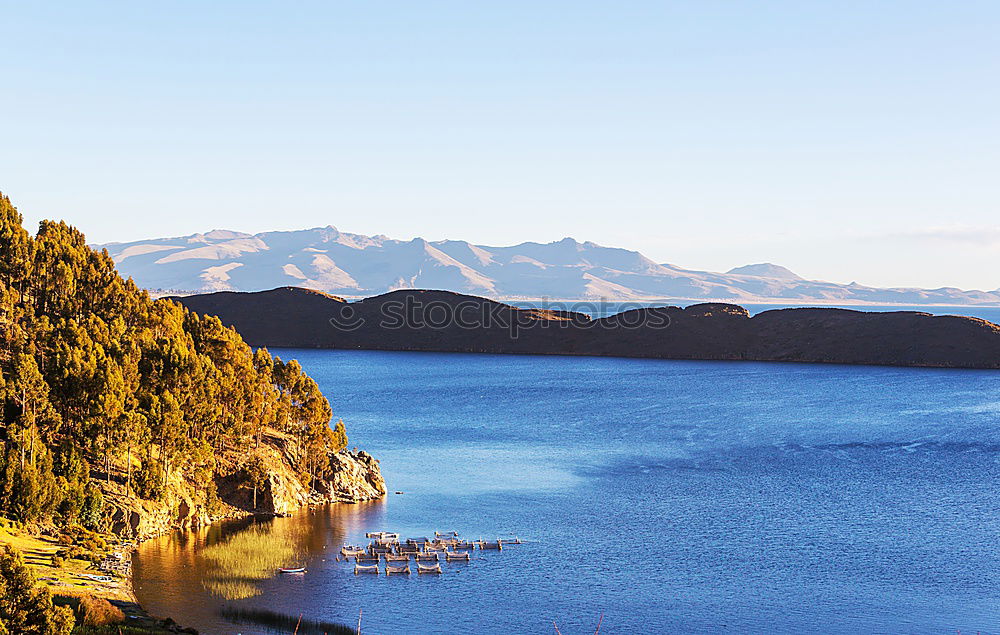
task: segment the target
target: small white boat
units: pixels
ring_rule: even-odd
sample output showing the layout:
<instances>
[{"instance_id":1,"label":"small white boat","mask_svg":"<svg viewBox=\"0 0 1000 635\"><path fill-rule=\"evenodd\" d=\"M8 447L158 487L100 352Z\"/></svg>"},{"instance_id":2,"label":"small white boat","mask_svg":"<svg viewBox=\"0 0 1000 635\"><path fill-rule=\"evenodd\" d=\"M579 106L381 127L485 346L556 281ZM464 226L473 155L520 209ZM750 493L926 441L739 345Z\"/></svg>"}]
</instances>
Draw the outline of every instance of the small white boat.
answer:
<instances>
[{"instance_id":1,"label":"small white boat","mask_svg":"<svg viewBox=\"0 0 1000 635\"><path fill-rule=\"evenodd\" d=\"M94 581L103 582L108 582L112 581L112 577L104 575L84 574L80 574L81 577Z\"/></svg>"},{"instance_id":2,"label":"small white boat","mask_svg":"<svg viewBox=\"0 0 1000 635\"><path fill-rule=\"evenodd\" d=\"M300 567L296 568L280 568L278 572L285 574L298 574L305 573L306 569L305 567Z\"/></svg>"}]
</instances>

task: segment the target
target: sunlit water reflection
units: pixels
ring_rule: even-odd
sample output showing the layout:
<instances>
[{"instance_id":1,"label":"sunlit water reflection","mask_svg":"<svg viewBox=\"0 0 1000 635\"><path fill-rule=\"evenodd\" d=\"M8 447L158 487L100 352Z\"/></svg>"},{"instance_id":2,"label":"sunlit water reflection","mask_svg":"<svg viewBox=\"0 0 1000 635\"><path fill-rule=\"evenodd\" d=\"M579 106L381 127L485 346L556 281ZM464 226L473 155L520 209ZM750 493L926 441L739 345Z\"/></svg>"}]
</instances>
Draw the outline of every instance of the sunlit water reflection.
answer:
<instances>
[{"instance_id":1,"label":"sunlit water reflection","mask_svg":"<svg viewBox=\"0 0 1000 635\"><path fill-rule=\"evenodd\" d=\"M368 633L482 633L551 632L554 619L563 634L592 633L603 611L602 633L667 632L1000 632L1000 549L996 540L1000 465L997 372L831 366L299 350L275 352L302 360L348 425L351 442L379 457L392 494L384 502L321 508L265 524L281 536L293 536L308 571L304 576L275 576L259 583L261 595L231 602L218 598L202 586L210 571L202 549L247 525L234 522L152 541L139 548L135 569L139 598L150 610L212 633L264 633L223 618L222 608L260 608L353 625L361 608ZM517 533L531 542L463 564L447 564L444 576L357 577L335 555L341 543L362 541L364 532L383 528L417 536L453 528L470 537Z\"/></svg>"}]
</instances>

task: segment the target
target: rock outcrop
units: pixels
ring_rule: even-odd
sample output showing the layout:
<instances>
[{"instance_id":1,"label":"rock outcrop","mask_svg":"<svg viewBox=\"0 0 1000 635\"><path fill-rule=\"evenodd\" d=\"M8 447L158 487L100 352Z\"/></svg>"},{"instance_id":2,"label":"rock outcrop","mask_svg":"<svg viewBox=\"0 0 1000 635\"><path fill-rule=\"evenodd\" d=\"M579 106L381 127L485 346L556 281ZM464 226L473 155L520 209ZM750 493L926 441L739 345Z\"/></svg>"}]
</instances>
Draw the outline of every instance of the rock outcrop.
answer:
<instances>
[{"instance_id":1,"label":"rock outcrop","mask_svg":"<svg viewBox=\"0 0 1000 635\"><path fill-rule=\"evenodd\" d=\"M272 431L266 434L258 453L266 459L268 475L263 484L258 487L255 507L253 489L239 468L217 480L220 498L231 506L249 513L286 515L305 505L341 502L357 502L377 499L385 495L386 489L378 462L366 452L350 452L346 450L330 454L328 465L316 474L312 483L303 483L293 466L294 442L289 436Z\"/></svg>"},{"instance_id":2,"label":"rock outcrop","mask_svg":"<svg viewBox=\"0 0 1000 635\"><path fill-rule=\"evenodd\" d=\"M332 457L329 470L321 474L319 483L321 501L353 502L376 499L386 494L386 488L377 460L365 451L354 453L340 453Z\"/></svg>"},{"instance_id":3,"label":"rock outcrop","mask_svg":"<svg viewBox=\"0 0 1000 635\"><path fill-rule=\"evenodd\" d=\"M126 494L124 485L116 481L98 481L103 491L111 531L124 537L141 540L175 529L186 529L205 525L220 519L254 514L273 515L287 515L306 505L340 502L357 502L378 499L385 495L386 489L378 461L364 451L331 453L327 467L316 474L312 483L304 483L294 468L293 439L276 431L268 431L263 436L261 446L254 451L263 459L267 476L257 489L256 496L243 468L244 453L234 451L218 453L214 478L219 500L209 501L204 484L193 483L176 472L171 476L161 500L144 500Z\"/></svg>"},{"instance_id":4,"label":"rock outcrop","mask_svg":"<svg viewBox=\"0 0 1000 635\"><path fill-rule=\"evenodd\" d=\"M108 531L126 538L141 540L161 534L173 528L186 528L195 527L212 520L205 515L204 519L199 516L179 518L182 505L190 511L190 506L181 495L170 496L163 501L144 500L124 495L123 488L105 485L103 489L107 516L109 520Z\"/></svg>"},{"instance_id":5,"label":"rock outcrop","mask_svg":"<svg viewBox=\"0 0 1000 635\"><path fill-rule=\"evenodd\" d=\"M682 359L780 361L967 368L1000 368L1000 327L980 319L909 311L871 312L817 308L771 310L751 317L745 308L730 304L716 303L638 309L595 320L582 313L518 308L483 298L442 291L402 290L349 303L340 298L300 288L287 287L258 293L227 292L174 298L193 311L218 316L253 345L322 348L614 356Z\"/></svg>"}]
</instances>

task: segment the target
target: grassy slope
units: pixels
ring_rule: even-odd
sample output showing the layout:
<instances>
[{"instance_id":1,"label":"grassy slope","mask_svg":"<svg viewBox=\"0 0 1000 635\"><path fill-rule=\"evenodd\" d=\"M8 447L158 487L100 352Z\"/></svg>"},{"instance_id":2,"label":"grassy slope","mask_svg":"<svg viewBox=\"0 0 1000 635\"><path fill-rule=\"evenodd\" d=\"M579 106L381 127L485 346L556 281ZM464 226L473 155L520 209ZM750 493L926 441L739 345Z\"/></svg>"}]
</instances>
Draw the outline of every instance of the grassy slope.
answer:
<instances>
[{"instance_id":1,"label":"grassy slope","mask_svg":"<svg viewBox=\"0 0 1000 635\"><path fill-rule=\"evenodd\" d=\"M90 568L91 562L77 559L67 559L61 567L52 566L52 556L64 547L51 538L43 536L34 536L18 529L8 522L0 520L0 544L8 544L19 551L40 584L47 586L58 604L75 605L77 598L85 596L93 596L107 599L121 608L126 615L134 615L138 618L129 619L129 627L122 626L122 634L163 634L171 632L162 628L134 602L129 579L116 578L110 582L99 582L85 578L81 574L103 574ZM105 633L118 634L118 626L101 628L79 627L73 632L78 635Z\"/></svg>"},{"instance_id":2,"label":"grassy slope","mask_svg":"<svg viewBox=\"0 0 1000 635\"><path fill-rule=\"evenodd\" d=\"M0 526L0 544L9 544L19 551L39 582L47 586L54 595L73 597L92 595L112 600L125 601L133 601L129 580L117 577L110 582L99 582L87 579L82 574L104 575L99 571L90 568L91 562L77 559L67 559L61 568L52 565L52 556L64 547L51 538L32 536L9 525Z\"/></svg>"}]
</instances>

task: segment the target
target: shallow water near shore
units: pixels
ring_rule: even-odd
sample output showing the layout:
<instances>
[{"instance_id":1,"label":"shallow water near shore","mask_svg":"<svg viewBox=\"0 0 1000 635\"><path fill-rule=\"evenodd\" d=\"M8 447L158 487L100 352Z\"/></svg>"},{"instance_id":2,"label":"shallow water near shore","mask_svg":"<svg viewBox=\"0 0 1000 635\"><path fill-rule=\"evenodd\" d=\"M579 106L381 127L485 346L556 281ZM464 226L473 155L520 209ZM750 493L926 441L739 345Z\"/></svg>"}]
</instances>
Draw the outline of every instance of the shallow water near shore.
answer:
<instances>
[{"instance_id":1,"label":"shallow water near shore","mask_svg":"<svg viewBox=\"0 0 1000 635\"><path fill-rule=\"evenodd\" d=\"M266 627L229 622L222 610L263 609L319 621L355 624L361 608L365 633L551 633L553 619L563 634L592 633L602 612L602 633L1000 632L1000 546L996 541L1000 503L1000 376L997 372L758 363L273 349L282 359L298 358L331 400L335 416L346 421L351 443L378 457L391 492L384 502L329 506L258 524L295 541L307 574L265 579L257 596L232 602L211 594L201 582L211 574L201 549L245 529L251 521L233 522L146 542L135 555L136 594L146 609L210 633L267 633ZM350 565L334 560L343 542L362 542L365 531L390 530L420 537L438 529L477 538L516 534L527 542L499 552L476 552L472 563L447 563L443 576L354 576Z\"/></svg>"}]
</instances>

